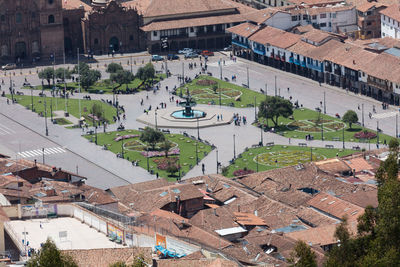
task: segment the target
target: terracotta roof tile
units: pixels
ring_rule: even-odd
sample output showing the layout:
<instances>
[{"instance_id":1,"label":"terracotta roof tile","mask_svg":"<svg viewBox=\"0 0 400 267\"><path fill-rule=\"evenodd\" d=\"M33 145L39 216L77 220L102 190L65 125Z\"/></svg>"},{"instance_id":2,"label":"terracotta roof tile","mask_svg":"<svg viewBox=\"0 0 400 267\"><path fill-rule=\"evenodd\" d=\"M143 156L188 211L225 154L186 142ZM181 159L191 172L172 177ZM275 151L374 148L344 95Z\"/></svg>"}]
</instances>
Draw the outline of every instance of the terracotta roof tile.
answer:
<instances>
[{"instance_id":1,"label":"terracotta roof tile","mask_svg":"<svg viewBox=\"0 0 400 267\"><path fill-rule=\"evenodd\" d=\"M329 159L321 161L315 162L315 164L319 169L328 173L335 174L344 173L342 172L347 172L351 171L351 168L341 160L336 158L331 158L333 159Z\"/></svg>"},{"instance_id":2,"label":"terracotta roof tile","mask_svg":"<svg viewBox=\"0 0 400 267\"><path fill-rule=\"evenodd\" d=\"M260 27L251 23L247 22L246 23L242 23L238 25L228 28L227 31L238 35L243 37L247 38L257 32L260 28Z\"/></svg>"},{"instance_id":3,"label":"terracotta roof tile","mask_svg":"<svg viewBox=\"0 0 400 267\"><path fill-rule=\"evenodd\" d=\"M365 170L372 170L374 169L365 159L361 157L356 157L358 158L347 159L343 161L351 168L351 169L357 173L362 171Z\"/></svg>"},{"instance_id":4,"label":"terracotta roof tile","mask_svg":"<svg viewBox=\"0 0 400 267\"><path fill-rule=\"evenodd\" d=\"M267 225L263 220L252 213L234 212L233 213L236 218L235 217L236 222L242 225L259 226L267 226Z\"/></svg>"},{"instance_id":5,"label":"terracotta roof tile","mask_svg":"<svg viewBox=\"0 0 400 267\"><path fill-rule=\"evenodd\" d=\"M360 5L358 5L356 9L361 12L366 12L371 9L374 8L386 7L387 5L383 3L371 2L367 2L365 3L364 3Z\"/></svg>"},{"instance_id":6,"label":"terracotta roof tile","mask_svg":"<svg viewBox=\"0 0 400 267\"><path fill-rule=\"evenodd\" d=\"M395 5L391 5L384 9L379 12L384 15L397 21L400 21L400 5L398 4L393 4Z\"/></svg>"},{"instance_id":7,"label":"terracotta roof tile","mask_svg":"<svg viewBox=\"0 0 400 267\"><path fill-rule=\"evenodd\" d=\"M339 198L349 202L364 208L370 205L376 208L378 207L378 203L377 190L373 190L369 191L358 190L358 191L346 194Z\"/></svg>"},{"instance_id":8,"label":"terracotta roof tile","mask_svg":"<svg viewBox=\"0 0 400 267\"><path fill-rule=\"evenodd\" d=\"M293 45L300 40L301 36L302 35L295 34L288 32L272 27L267 26L261 29L251 36L249 39L250 40L261 44L268 45L268 44L276 47L281 48L287 49L289 47Z\"/></svg>"}]
</instances>

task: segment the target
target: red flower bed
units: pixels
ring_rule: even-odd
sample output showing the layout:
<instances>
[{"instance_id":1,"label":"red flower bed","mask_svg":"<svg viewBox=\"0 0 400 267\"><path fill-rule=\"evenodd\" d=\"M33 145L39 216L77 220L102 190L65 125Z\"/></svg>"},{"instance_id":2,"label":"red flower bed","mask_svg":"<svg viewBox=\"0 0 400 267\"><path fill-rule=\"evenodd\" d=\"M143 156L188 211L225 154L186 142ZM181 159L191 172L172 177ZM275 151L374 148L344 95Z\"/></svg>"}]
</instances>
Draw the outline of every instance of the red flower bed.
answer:
<instances>
[{"instance_id":1,"label":"red flower bed","mask_svg":"<svg viewBox=\"0 0 400 267\"><path fill-rule=\"evenodd\" d=\"M217 82L216 81L204 79L205 80L199 80L195 83L198 85L203 86L208 86L217 84Z\"/></svg>"},{"instance_id":2,"label":"red flower bed","mask_svg":"<svg viewBox=\"0 0 400 267\"><path fill-rule=\"evenodd\" d=\"M177 165L178 158L155 158L157 159L153 159L153 162L157 164L157 168L161 170L167 170L167 168L171 165L176 165L179 169L178 163Z\"/></svg>"},{"instance_id":3,"label":"red flower bed","mask_svg":"<svg viewBox=\"0 0 400 267\"><path fill-rule=\"evenodd\" d=\"M235 176L241 176L254 173L255 171L247 169L240 169L233 172L234 177Z\"/></svg>"},{"instance_id":4,"label":"red flower bed","mask_svg":"<svg viewBox=\"0 0 400 267\"><path fill-rule=\"evenodd\" d=\"M361 131L354 134L354 136L355 138L360 139L372 139L376 137L377 135L375 133L366 131Z\"/></svg>"}]
</instances>

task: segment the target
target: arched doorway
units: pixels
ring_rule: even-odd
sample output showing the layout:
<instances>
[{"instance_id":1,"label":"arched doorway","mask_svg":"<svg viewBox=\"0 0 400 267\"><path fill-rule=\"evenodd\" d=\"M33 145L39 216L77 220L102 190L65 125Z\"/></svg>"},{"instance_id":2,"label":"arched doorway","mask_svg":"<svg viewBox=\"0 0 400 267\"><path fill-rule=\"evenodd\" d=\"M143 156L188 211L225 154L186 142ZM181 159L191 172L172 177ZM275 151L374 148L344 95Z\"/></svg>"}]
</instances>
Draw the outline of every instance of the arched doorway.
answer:
<instances>
[{"instance_id":1,"label":"arched doorway","mask_svg":"<svg viewBox=\"0 0 400 267\"><path fill-rule=\"evenodd\" d=\"M109 46L110 52L115 52L119 51L119 42L118 38L114 36L115 37L110 38L109 42Z\"/></svg>"},{"instance_id":2,"label":"arched doorway","mask_svg":"<svg viewBox=\"0 0 400 267\"><path fill-rule=\"evenodd\" d=\"M64 41L64 45L65 53L68 54L71 52L72 52L72 42L71 38L67 37L65 37Z\"/></svg>"},{"instance_id":3,"label":"arched doorway","mask_svg":"<svg viewBox=\"0 0 400 267\"><path fill-rule=\"evenodd\" d=\"M15 57L18 58L22 59L26 57L26 43L24 42L17 42L15 45Z\"/></svg>"}]
</instances>

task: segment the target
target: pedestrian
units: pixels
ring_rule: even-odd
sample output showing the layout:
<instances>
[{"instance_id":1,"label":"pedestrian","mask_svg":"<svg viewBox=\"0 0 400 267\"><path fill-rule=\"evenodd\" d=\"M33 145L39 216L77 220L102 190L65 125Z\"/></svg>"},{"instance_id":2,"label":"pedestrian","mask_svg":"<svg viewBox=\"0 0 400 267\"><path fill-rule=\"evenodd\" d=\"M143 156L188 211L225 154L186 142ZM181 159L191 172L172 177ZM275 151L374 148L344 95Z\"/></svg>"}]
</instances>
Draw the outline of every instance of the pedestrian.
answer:
<instances>
[{"instance_id":1,"label":"pedestrian","mask_svg":"<svg viewBox=\"0 0 400 267\"><path fill-rule=\"evenodd\" d=\"M202 167L202 172L204 176L205 173L205 164L203 162Z\"/></svg>"},{"instance_id":2,"label":"pedestrian","mask_svg":"<svg viewBox=\"0 0 400 267\"><path fill-rule=\"evenodd\" d=\"M222 122L223 119L222 114L220 114L220 118Z\"/></svg>"},{"instance_id":3,"label":"pedestrian","mask_svg":"<svg viewBox=\"0 0 400 267\"><path fill-rule=\"evenodd\" d=\"M159 173L157 171L156 176L157 180L159 177Z\"/></svg>"},{"instance_id":4,"label":"pedestrian","mask_svg":"<svg viewBox=\"0 0 400 267\"><path fill-rule=\"evenodd\" d=\"M288 138L288 141L290 145L291 143L291 138Z\"/></svg>"},{"instance_id":5,"label":"pedestrian","mask_svg":"<svg viewBox=\"0 0 400 267\"><path fill-rule=\"evenodd\" d=\"M219 121L219 115L217 115L217 121Z\"/></svg>"}]
</instances>

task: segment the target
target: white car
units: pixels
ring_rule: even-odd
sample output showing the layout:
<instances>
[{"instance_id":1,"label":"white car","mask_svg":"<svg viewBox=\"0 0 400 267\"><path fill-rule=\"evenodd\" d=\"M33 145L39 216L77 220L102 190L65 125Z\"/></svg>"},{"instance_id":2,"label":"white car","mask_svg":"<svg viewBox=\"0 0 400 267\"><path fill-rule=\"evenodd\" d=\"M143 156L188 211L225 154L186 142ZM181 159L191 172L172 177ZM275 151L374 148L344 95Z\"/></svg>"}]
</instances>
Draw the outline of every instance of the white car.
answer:
<instances>
[{"instance_id":1,"label":"white car","mask_svg":"<svg viewBox=\"0 0 400 267\"><path fill-rule=\"evenodd\" d=\"M192 48L183 48L183 49L178 51L178 54L186 54L194 51L193 50Z\"/></svg>"},{"instance_id":2,"label":"white car","mask_svg":"<svg viewBox=\"0 0 400 267\"><path fill-rule=\"evenodd\" d=\"M7 64L3 66L2 65L2 70L11 70L16 68L16 64L14 63L9 63Z\"/></svg>"}]
</instances>

